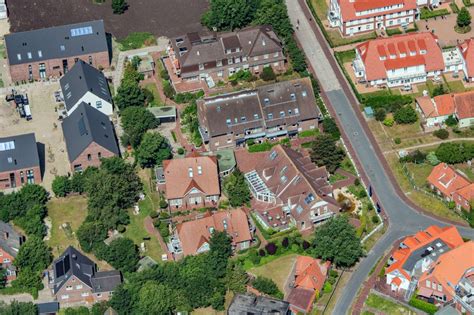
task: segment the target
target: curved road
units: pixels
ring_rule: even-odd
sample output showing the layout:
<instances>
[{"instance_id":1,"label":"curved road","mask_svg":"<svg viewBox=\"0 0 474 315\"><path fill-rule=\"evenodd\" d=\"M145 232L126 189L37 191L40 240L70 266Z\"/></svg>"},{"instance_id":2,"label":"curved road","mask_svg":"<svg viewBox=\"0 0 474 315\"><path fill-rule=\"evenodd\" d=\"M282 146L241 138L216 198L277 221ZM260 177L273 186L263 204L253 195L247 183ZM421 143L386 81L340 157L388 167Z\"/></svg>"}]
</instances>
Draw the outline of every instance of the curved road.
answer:
<instances>
[{"instance_id":1,"label":"curved road","mask_svg":"<svg viewBox=\"0 0 474 315\"><path fill-rule=\"evenodd\" d=\"M340 315L348 312L361 284L365 281L371 269L382 255L397 240L434 224L445 226L447 223L420 213L410 202L400 196L392 177L385 171L383 157L377 145L371 143L372 136L367 133L360 115L357 102L334 59L333 55L320 30L315 23L311 20L309 11L303 0L286 0L290 19L295 26L299 23L296 33L297 38L302 47L326 97L326 104L335 115L343 132L343 138L350 148L354 157L358 162L358 168L366 182L372 186L379 202L388 217L390 223L387 231L368 254L358 265L336 304L333 314ZM463 237L474 238L474 230L464 226L457 226Z\"/></svg>"}]
</instances>

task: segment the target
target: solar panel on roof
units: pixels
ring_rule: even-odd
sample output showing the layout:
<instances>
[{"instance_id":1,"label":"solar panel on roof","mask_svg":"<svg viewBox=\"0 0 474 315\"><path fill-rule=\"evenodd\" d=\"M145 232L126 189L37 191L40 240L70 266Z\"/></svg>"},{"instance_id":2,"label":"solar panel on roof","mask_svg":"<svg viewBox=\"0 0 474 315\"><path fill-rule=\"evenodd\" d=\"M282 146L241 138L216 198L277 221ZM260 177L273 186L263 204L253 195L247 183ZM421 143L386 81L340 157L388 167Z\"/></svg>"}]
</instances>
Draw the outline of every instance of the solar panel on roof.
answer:
<instances>
[{"instance_id":1,"label":"solar panel on roof","mask_svg":"<svg viewBox=\"0 0 474 315\"><path fill-rule=\"evenodd\" d=\"M0 151L4 151L11 150L15 149L15 145L14 141L7 141L9 142L4 142L0 143Z\"/></svg>"},{"instance_id":2,"label":"solar panel on roof","mask_svg":"<svg viewBox=\"0 0 474 315\"><path fill-rule=\"evenodd\" d=\"M93 33L92 26L86 26L88 27L83 27L72 29L70 31L72 37L82 36L85 35L89 35Z\"/></svg>"},{"instance_id":3,"label":"solar panel on roof","mask_svg":"<svg viewBox=\"0 0 474 315\"><path fill-rule=\"evenodd\" d=\"M58 262L55 265L55 273L56 273L55 277L58 278L64 275L64 265L62 260Z\"/></svg>"},{"instance_id":4,"label":"solar panel on roof","mask_svg":"<svg viewBox=\"0 0 474 315\"><path fill-rule=\"evenodd\" d=\"M79 121L78 122L78 126L81 137L82 136L86 134L87 134L87 130L85 124L84 117L81 117Z\"/></svg>"}]
</instances>

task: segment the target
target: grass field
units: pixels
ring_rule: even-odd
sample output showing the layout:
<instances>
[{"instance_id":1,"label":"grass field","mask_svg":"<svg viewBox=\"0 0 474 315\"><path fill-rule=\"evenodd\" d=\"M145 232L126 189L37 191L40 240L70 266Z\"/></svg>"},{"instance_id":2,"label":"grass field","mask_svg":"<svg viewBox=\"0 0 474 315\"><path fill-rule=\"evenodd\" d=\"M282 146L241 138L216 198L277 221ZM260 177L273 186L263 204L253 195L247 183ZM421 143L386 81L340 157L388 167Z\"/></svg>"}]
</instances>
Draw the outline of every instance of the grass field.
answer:
<instances>
[{"instance_id":1,"label":"grass field","mask_svg":"<svg viewBox=\"0 0 474 315\"><path fill-rule=\"evenodd\" d=\"M154 96L154 100L151 102L150 102L149 106L153 107L157 106L161 106L162 104L158 91L157 87L155 83L149 83L144 86L145 89L150 91L153 95Z\"/></svg>"},{"instance_id":2,"label":"grass field","mask_svg":"<svg viewBox=\"0 0 474 315\"><path fill-rule=\"evenodd\" d=\"M257 276L263 276L272 279L278 286L281 291L284 292L284 287L292 268L297 256L296 254L289 255L283 256L267 264L254 268L250 269L248 272Z\"/></svg>"},{"instance_id":3,"label":"grass field","mask_svg":"<svg viewBox=\"0 0 474 315\"><path fill-rule=\"evenodd\" d=\"M365 303L369 308L375 309L382 312L386 314L397 315L413 315L417 313L413 311L407 307L389 300L374 294L370 294L367 299Z\"/></svg>"}]
</instances>

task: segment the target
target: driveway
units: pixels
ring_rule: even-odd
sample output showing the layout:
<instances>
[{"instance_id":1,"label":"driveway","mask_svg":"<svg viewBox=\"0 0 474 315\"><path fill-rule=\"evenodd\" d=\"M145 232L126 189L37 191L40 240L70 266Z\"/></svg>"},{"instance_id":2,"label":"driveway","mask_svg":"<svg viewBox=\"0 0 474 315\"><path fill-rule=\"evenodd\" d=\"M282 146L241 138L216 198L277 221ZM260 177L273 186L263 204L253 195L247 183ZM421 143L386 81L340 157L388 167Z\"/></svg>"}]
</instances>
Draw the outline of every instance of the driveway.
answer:
<instances>
[{"instance_id":1,"label":"driveway","mask_svg":"<svg viewBox=\"0 0 474 315\"><path fill-rule=\"evenodd\" d=\"M445 226L449 223L426 215L404 196L390 171L381 151L369 130L358 108L358 104L349 86L337 65L329 47L319 29L313 21L309 22L310 12L303 0L286 0L290 18L293 24L299 19L300 23L296 36L306 55L310 66L320 83L325 101L331 113L337 120L343 134L343 139L355 161L364 183L372 187L374 194L373 198L377 201L390 221L389 228L376 245L369 251L356 268L340 297L332 313L339 315L348 312L361 284L365 281L371 269L388 248L398 239L434 224ZM463 237L474 238L474 230L460 225L459 229Z\"/></svg>"}]
</instances>

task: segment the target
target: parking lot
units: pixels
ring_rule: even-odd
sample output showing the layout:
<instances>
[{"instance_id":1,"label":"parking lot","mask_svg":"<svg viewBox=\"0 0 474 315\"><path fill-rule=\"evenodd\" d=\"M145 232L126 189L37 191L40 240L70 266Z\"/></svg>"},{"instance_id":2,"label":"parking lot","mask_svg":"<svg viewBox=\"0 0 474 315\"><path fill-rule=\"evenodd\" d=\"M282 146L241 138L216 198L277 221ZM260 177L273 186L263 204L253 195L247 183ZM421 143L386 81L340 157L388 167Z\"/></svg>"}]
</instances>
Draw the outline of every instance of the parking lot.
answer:
<instances>
[{"instance_id":1,"label":"parking lot","mask_svg":"<svg viewBox=\"0 0 474 315\"><path fill-rule=\"evenodd\" d=\"M70 170L66 149L62 133L61 124L55 111L59 104L55 102L53 95L59 88L59 82L48 82L44 83L36 83L23 86L16 91L23 94L27 93L29 99L32 117L30 121L20 117L13 105L5 101L5 95L0 95L0 136L7 136L33 132L39 145L41 163L43 174L43 183L44 187L50 190L52 181L56 175L67 175Z\"/></svg>"}]
</instances>

